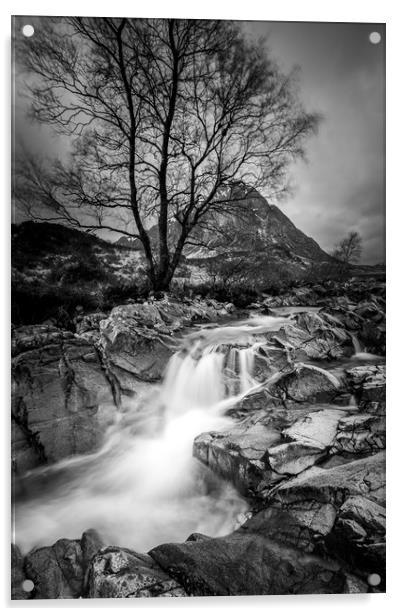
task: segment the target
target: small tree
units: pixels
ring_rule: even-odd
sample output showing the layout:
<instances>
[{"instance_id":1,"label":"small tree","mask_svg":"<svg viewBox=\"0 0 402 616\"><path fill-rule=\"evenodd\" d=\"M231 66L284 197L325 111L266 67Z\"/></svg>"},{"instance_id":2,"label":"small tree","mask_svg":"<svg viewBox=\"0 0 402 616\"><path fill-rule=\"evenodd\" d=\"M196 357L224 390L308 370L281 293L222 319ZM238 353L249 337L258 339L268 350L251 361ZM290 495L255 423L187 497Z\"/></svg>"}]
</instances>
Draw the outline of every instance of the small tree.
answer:
<instances>
[{"instance_id":1,"label":"small tree","mask_svg":"<svg viewBox=\"0 0 402 616\"><path fill-rule=\"evenodd\" d=\"M261 41L257 43L247 41L240 25L225 21L95 18L43 18L33 38L20 42L17 58L28 74L27 88L32 101L31 113L37 121L53 126L56 131L69 136L72 146L71 155L59 161L43 161L27 156L15 166L15 196L34 219L60 221L92 232L104 229L139 239L144 249L150 282L155 291L168 289L184 248L192 240L195 230L208 220L211 212L230 210L234 204L229 198L234 180L276 195L286 189L286 174L289 163L303 154L303 141L317 126L317 116L305 112L298 100L292 75L283 75L267 53ZM149 232L150 223L158 225L157 239L151 238ZM173 222L178 232L169 233Z\"/></svg>"},{"instance_id":2,"label":"small tree","mask_svg":"<svg viewBox=\"0 0 402 616\"><path fill-rule=\"evenodd\" d=\"M362 250L362 239L359 233L355 231L352 231L343 239L336 245L334 250L332 254L336 259L340 261L344 264L349 265L353 263L357 263L360 259Z\"/></svg>"}]
</instances>

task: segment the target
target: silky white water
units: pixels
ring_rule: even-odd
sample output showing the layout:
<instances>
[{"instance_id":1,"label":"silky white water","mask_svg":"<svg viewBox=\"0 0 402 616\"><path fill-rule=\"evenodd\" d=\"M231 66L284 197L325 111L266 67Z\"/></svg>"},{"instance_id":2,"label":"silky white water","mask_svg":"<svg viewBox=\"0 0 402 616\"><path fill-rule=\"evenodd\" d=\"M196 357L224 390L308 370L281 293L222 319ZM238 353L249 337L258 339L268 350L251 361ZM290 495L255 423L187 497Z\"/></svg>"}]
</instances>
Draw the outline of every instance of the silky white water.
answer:
<instances>
[{"instance_id":1,"label":"silky white water","mask_svg":"<svg viewBox=\"0 0 402 616\"><path fill-rule=\"evenodd\" d=\"M173 355L168 365L163 383L116 413L116 422L110 429L101 450L93 454L75 457L27 474L22 481L23 489L14 510L14 540L24 552L41 545L50 545L60 538L79 538L84 530L96 527L107 543L144 551L164 542L183 541L194 531L214 536L227 534L237 527L248 505L229 483L218 478L192 456L193 438L205 431L229 428L233 421L223 414L247 393L258 387L253 378L254 355L258 346L258 334L279 327L283 319L265 317L222 328L203 329L185 338L182 350ZM226 346L235 342L244 346L235 349Z\"/></svg>"}]
</instances>

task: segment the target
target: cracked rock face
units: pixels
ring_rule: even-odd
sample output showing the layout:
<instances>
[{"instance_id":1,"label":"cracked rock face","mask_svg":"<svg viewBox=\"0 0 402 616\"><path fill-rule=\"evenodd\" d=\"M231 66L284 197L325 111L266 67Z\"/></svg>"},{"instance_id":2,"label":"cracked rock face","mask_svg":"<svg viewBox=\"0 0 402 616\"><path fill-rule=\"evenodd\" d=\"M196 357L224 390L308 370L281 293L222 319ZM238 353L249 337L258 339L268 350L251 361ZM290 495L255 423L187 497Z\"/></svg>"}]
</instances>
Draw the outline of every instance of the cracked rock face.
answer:
<instances>
[{"instance_id":1,"label":"cracked rock face","mask_svg":"<svg viewBox=\"0 0 402 616\"><path fill-rule=\"evenodd\" d=\"M357 366L345 371L347 380L356 399L360 410L378 415L385 415L386 387L386 368L384 364L378 364L370 366Z\"/></svg>"},{"instance_id":2,"label":"cracked rock face","mask_svg":"<svg viewBox=\"0 0 402 616\"><path fill-rule=\"evenodd\" d=\"M40 345L16 356L13 361L12 433L13 437L12 450L14 468L18 473L42 463L56 461L71 455L91 451L98 447L106 428L112 419L114 412L114 398L110 383L103 369L98 354L92 345L80 339L73 338L54 343L52 338L47 345L43 340Z\"/></svg>"}]
</instances>

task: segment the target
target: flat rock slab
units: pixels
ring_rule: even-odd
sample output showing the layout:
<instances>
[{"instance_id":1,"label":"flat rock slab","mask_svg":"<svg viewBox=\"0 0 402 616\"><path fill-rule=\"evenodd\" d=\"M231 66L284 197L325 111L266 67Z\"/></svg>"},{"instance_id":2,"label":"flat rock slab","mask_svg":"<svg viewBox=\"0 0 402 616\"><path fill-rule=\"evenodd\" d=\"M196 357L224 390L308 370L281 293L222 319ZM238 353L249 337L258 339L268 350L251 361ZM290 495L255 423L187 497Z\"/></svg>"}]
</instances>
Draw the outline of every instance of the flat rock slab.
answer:
<instances>
[{"instance_id":1,"label":"flat rock slab","mask_svg":"<svg viewBox=\"0 0 402 616\"><path fill-rule=\"evenodd\" d=\"M315 447L321 450L325 449L331 445L337 433L339 421L347 416L347 412L341 409L332 408L328 408L315 412L306 414L306 416L296 421L290 428L283 430L282 434L290 439L306 446Z\"/></svg>"}]
</instances>

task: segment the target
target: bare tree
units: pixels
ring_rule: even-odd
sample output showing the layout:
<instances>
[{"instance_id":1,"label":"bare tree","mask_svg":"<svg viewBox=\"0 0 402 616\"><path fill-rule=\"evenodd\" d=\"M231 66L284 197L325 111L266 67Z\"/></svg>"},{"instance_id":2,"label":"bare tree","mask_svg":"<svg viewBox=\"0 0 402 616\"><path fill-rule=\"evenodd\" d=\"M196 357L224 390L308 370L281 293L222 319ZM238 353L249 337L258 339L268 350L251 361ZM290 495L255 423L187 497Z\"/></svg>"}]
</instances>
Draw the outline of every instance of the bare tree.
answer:
<instances>
[{"instance_id":1,"label":"bare tree","mask_svg":"<svg viewBox=\"0 0 402 616\"><path fill-rule=\"evenodd\" d=\"M146 256L150 281L155 290L167 289L186 245L194 240L195 230L207 224L213 212L224 212L235 206L229 198L233 182L242 181L245 186L262 187L272 195L286 191L286 174L289 162L303 154L303 141L317 126L318 116L305 112L298 101L293 75L282 75L262 44L247 41L239 25L221 21L90 18L45 18L32 39L22 42L18 60L27 70L33 117L71 138L72 149L68 157L53 163L28 156L16 166L15 199L26 208L34 218L64 222L93 232L101 228L140 239ZM157 223L158 238L156 243L151 240L149 229L151 223ZM177 231L173 234L169 231L173 222Z\"/></svg>"},{"instance_id":2,"label":"bare tree","mask_svg":"<svg viewBox=\"0 0 402 616\"><path fill-rule=\"evenodd\" d=\"M332 255L337 259L346 265L358 262L360 260L362 249L362 239L359 233L355 231L352 231L336 245Z\"/></svg>"}]
</instances>

